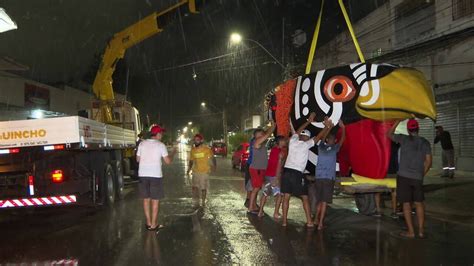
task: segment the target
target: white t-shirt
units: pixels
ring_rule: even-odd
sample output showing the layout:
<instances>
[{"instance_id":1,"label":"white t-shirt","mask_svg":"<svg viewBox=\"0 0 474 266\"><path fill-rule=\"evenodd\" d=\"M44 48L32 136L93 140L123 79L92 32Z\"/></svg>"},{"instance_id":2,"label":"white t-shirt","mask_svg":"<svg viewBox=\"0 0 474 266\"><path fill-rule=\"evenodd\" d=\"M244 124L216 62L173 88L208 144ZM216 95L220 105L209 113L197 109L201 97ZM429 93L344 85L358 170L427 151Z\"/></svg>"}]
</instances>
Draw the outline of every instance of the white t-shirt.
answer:
<instances>
[{"instance_id":1,"label":"white t-shirt","mask_svg":"<svg viewBox=\"0 0 474 266\"><path fill-rule=\"evenodd\" d=\"M315 143L312 138L307 141L303 141L299 140L299 134L295 134L290 138L289 145L289 149L287 159L284 167L296 170L304 173L307 163L309 154L309 149L313 147Z\"/></svg>"},{"instance_id":2,"label":"white t-shirt","mask_svg":"<svg viewBox=\"0 0 474 266\"><path fill-rule=\"evenodd\" d=\"M166 146L160 141L152 139L148 139L141 142L138 147L137 152L137 156L140 156L139 167L138 173L139 177L152 177L161 178L163 177L162 170L162 157L168 156L168 152Z\"/></svg>"}]
</instances>

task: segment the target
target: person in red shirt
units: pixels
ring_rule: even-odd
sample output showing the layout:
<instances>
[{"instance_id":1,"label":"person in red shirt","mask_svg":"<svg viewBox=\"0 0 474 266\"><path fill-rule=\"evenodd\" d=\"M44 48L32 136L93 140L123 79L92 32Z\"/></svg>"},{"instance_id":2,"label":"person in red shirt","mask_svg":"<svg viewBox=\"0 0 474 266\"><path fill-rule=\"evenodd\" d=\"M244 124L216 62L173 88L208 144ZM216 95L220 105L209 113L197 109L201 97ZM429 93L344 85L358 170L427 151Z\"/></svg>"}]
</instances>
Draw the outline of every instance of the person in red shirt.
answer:
<instances>
[{"instance_id":1,"label":"person in red shirt","mask_svg":"<svg viewBox=\"0 0 474 266\"><path fill-rule=\"evenodd\" d=\"M263 218L264 214L264 206L267 200L268 196L273 195L275 198L275 208L273 218L278 219L282 216L279 212L282 202L280 192L280 179L283 166L286 158L287 152L287 147L288 143L286 139L282 136L276 137L276 142L275 146L271 149L265 174L265 184L263 190L263 196L261 197L260 208L258 216Z\"/></svg>"}]
</instances>

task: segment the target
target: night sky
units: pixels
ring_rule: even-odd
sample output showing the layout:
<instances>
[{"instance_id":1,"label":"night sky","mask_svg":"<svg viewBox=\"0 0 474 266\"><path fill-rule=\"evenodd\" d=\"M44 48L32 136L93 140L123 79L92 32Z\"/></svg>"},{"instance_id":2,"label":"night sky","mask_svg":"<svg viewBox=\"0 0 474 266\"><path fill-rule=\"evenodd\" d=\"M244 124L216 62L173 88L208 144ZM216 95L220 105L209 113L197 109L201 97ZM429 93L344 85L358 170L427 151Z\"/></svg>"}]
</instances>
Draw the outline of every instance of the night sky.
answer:
<instances>
[{"instance_id":1,"label":"night sky","mask_svg":"<svg viewBox=\"0 0 474 266\"><path fill-rule=\"evenodd\" d=\"M206 101L220 109L225 107L230 116L229 125L231 130L241 125L241 120L251 114L261 112L264 94L282 81L283 77L300 73L304 69L309 45L319 9L320 1L302 0L216 0L207 2L199 15L183 15L163 32L128 50L124 60L119 63L114 79L116 92L127 93L128 98L138 107L143 116L149 115L152 122L160 122L169 128L182 127L187 121L206 122L208 134L218 137L222 121L220 115L208 115L200 108L200 101ZM21 74L48 84L66 84L87 89L84 84L92 81L101 55L108 40L117 32L154 11L159 10L176 1L94 0L6 0L0 4L18 24L19 29L1 34L0 55L10 57L30 67L30 71ZM344 27L342 16L336 8L337 1L327 1L322 28L322 40L328 40ZM228 41L231 32L238 32L246 38L258 41L289 69L285 74L281 67L259 47L248 41L239 46L231 46ZM354 21L383 0L375 0L363 5L347 4ZM298 29L306 35L306 40L299 48L293 44L293 35ZM127 72L129 72L128 87L126 91ZM218 56L223 56L216 60L208 60Z\"/></svg>"}]
</instances>

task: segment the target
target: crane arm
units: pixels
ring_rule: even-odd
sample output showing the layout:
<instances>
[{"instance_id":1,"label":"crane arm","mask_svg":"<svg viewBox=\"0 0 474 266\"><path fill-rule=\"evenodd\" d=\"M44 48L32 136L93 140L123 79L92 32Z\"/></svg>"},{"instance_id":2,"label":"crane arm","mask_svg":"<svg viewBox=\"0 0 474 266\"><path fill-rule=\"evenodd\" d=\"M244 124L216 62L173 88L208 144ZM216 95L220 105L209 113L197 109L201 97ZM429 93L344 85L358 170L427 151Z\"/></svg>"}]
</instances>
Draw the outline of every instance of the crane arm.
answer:
<instances>
[{"instance_id":1,"label":"crane arm","mask_svg":"<svg viewBox=\"0 0 474 266\"><path fill-rule=\"evenodd\" d=\"M181 7L187 4L189 9L190 13L197 13L196 8L195 0L180 0L175 4L161 11L155 12L151 14L132 25L114 35L107 45L100 65L93 84L93 92L101 103L100 120L104 122L112 122L112 117L110 104L113 104L114 99L113 82L112 78L117 62L123 58L127 49L137 44L162 31L165 26L170 23Z\"/></svg>"}]
</instances>

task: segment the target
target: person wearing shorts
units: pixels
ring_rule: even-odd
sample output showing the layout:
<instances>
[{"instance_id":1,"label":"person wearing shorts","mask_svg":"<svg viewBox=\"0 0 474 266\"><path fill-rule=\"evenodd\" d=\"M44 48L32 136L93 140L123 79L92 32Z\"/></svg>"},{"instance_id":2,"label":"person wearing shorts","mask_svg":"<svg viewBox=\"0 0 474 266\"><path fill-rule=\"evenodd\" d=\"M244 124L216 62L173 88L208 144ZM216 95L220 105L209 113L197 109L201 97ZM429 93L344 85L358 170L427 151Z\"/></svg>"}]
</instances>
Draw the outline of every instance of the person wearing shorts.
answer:
<instances>
[{"instance_id":1,"label":"person wearing shorts","mask_svg":"<svg viewBox=\"0 0 474 266\"><path fill-rule=\"evenodd\" d=\"M315 184L315 196L317 201L316 212L314 223L318 225L318 230L322 230L324 226L324 220L328 203L332 203L336 173L337 154L345 139L345 127L341 119L339 122L339 127L343 134L337 144L335 134L329 134L325 139L325 141L321 141L318 144L318 159L316 167Z\"/></svg>"},{"instance_id":2,"label":"person wearing shorts","mask_svg":"<svg viewBox=\"0 0 474 266\"><path fill-rule=\"evenodd\" d=\"M265 131L260 128L255 130L254 134L255 138L253 148L252 161L250 165L249 170L251 178L252 190L248 209L248 213L258 215L259 211L258 207L256 206L257 196L263 184L268 161L267 149L265 144L267 140L273 132L275 128L274 122L271 122L270 127Z\"/></svg>"},{"instance_id":3,"label":"person wearing shorts","mask_svg":"<svg viewBox=\"0 0 474 266\"><path fill-rule=\"evenodd\" d=\"M268 161L268 165L265 174L265 182L263 190L263 196L261 197L259 215L258 213L259 218L264 216L264 206L267 200L268 196L275 196L275 205L273 217L278 220L281 216L279 210L281 206L280 183L280 179L282 167L284 163L286 156L286 149L287 143L286 139L282 136L278 136L276 139L276 145L271 149Z\"/></svg>"},{"instance_id":4,"label":"person wearing shorts","mask_svg":"<svg viewBox=\"0 0 474 266\"><path fill-rule=\"evenodd\" d=\"M216 166L216 161L214 157L211 148L203 144L205 138L200 134L196 134L194 137L194 145L190 153L189 167L187 173L189 175L192 169L192 182L193 204L196 207L200 207L199 202L200 194L201 192L201 198L202 206L206 205L205 204L207 192L209 188L209 174L211 171L210 161L212 161L212 170L215 170Z\"/></svg>"},{"instance_id":5,"label":"person wearing shorts","mask_svg":"<svg viewBox=\"0 0 474 266\"><path fill-rule=\"evenodd\" d=\"M149 230L156 230L164 226L159 224L158 223L159 204L160 200L164 198L164 193L162 167L162 160L167 164L171 164L171 163L176 152L175 148L169 156L166 146L159 140L161 140L164 129L157 125L155 125L150 130L150 139L143 140L138 147L136 157L139 164L138 174L139 176L139 195L143 200L143 204L146 221L146 228Z\"/></svg>"},{"instance_id":6,"label":"person wearing shorts","mask_svg":"<svg viewBox=\"0 0 474 266\"><path fill-rule=\"evenodd\" d=\"M253 146L255 138L255 136L253 136L251 140L249 142L249 156L246 162L245 169L245 173L244 188L246 192L246 199L244 203L244 205L247 209L249 207L251 194L253 188L251 184L250 167L252 160L253 150Z\"/></svg>"},{"instance_id":7,"label":"person wearing shorts","mask_svg":"<svg viewBox=\"0 0 474 266\"><path fill-rule=\"evenodd\" d=\"M415 206L418 223L418 238L425 238L424 229L424 204L423 181L424 177L431 167L432 161L431 147L429 142L425 138L418 136L419 128L418 122L414 119L410 119L407 124L407 130L409 135L394 134L396 127L399 125L400 121L395 122L387 134L393 141L400 144L400 157L399 168L397 174L397 187L396 194L398 202L402 203L404 216L408 231L399 232L401 237L411 239L415 238L415 233L412 218L412 202Z\"/></svg>"},{"instance_id":8,"label":"person wearing shorts","mask_svg":"<svg viewBox=\"0 0 474 266\"><path fill-rule=\"evenodd\" d=\"M308 183L304 177L304 173L309 157L309 151L314 145L318 141L326 135L329 129L330 121L326 116L324 123L325 127L313 138L311 138L311 132L305 128L315 121L316 113L311 113L305 124L301 125L294 135L290 138L288 154L283 171L283 174L281 180L281 191L284 195L283 204L283 213L282 226L287 226L287 219L290 197L293 196L301 197L302 202L307 221L306 224L307 228L313 228L314 226L310 213L308 197Z\"/></svg>"}]
</instances>

